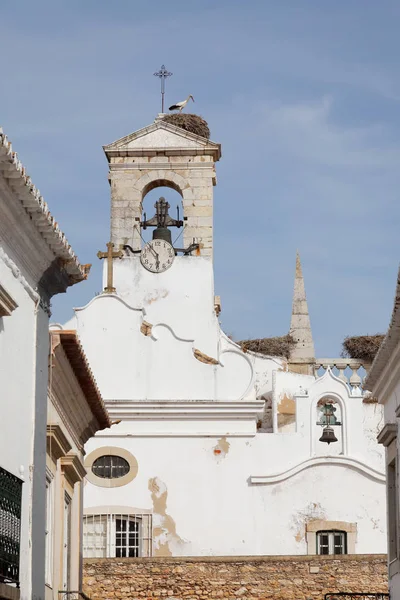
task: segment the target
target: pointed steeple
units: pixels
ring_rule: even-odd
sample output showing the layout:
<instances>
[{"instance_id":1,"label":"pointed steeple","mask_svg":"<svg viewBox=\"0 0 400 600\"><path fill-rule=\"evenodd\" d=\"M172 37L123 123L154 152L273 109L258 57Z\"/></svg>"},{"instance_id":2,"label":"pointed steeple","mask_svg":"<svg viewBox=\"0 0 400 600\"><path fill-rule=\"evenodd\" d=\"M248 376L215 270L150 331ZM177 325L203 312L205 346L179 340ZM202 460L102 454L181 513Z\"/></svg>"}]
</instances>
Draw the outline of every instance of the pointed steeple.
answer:
<instances>
[{"instance_id":1,"label":"pointed steeple","mask_svg":"<svg viewBox=\"0 0 400 600\"><path fill-rule=\"evenodd\" d=\"M308 309L306 297L305 288L299 252L297 250L296 259L296 267L291 319L290 332L296 343L291 353L290 363L314 363L315 352Z\"/></svg>"}]
</instances>

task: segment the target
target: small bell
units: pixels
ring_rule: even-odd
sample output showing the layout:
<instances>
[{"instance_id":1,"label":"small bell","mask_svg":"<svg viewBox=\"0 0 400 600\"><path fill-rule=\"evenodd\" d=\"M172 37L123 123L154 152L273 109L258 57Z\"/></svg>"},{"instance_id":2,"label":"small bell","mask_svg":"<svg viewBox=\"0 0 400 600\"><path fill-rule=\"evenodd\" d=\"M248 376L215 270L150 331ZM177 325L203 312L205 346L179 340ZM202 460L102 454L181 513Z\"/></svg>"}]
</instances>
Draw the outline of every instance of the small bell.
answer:
<instances>
[{"instance_id":1,"label":"small bell","mask_svg":"<svg viewBox=\"0 0 400 600\"><path fill-rule=\"evenodd\" d=\"M333 428L328 425L328 426L324 427L322 434L322 435L319 439L320 442L323 442L328 444L328 445L332 442L336 442L338 441L335 435Z\"/></svg>"}]
</instances>

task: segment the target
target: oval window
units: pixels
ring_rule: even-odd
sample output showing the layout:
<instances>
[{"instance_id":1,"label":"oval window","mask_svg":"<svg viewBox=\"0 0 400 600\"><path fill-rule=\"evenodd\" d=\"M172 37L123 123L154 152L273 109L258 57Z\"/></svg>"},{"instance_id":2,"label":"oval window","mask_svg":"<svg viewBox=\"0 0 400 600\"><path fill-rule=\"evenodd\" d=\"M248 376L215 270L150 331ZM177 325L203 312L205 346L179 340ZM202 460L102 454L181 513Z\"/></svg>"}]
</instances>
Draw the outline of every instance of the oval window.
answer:
<instances>
[{"instance_id":1,"label":"oval window","mask_svg":"<svg viewBox=\"0 0 400 600\"><path fill-rule=\"evenodd\" d=\"M105 455L98 458L93 462L92 467L92 471L97 477L110 479L119 478L124 476L130 472L130 466L127 460L119 456L113 455Z\"/></svg>"}]
</instances>

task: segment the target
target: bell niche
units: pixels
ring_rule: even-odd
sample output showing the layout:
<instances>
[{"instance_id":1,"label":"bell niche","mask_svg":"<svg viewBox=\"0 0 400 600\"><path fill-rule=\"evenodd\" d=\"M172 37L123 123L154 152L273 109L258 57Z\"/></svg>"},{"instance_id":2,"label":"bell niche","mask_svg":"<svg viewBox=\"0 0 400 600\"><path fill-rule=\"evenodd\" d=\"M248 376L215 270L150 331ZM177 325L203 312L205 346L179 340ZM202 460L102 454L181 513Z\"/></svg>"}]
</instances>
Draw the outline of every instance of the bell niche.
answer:
<instances>
[{"instance_id":1,"label":"bell niche","mask_svg":"<svg viewBox=\"0 0 400 600\"><path fill-rule=\"evenodd\" d=\"M315 432L316 440L316 447L317 455L326 454L343 454L342 416L342 406L336 399L328 397L320 399L317 405L317 419L316 424L317 428Z\"/></svg>"},{"instance_id":2,"label":"bell niche","mask_svg":"<svg viewBox=\"0 0 400 600\"><path fill-rule=\"evenodd\" d=\"M193 244L197 245L201 256L212 259L213 251L213 188L216 183L215 165L221 155L221 147L207 138L177 125L170 118L167 123L161 116L154 123L115 142L104 147L109 166L109 178L111 189L111 240L117 248L124 245L130 245L135 252L141 248L141 227L154 226L152 214L149 220L143 216L143 200L147 193L159 187L168 187L178 192L182 199L183 214L176 219L168 211L168 218L183 222L183 230L181 247L188 248ZM157 235L168 235L161 226L156 223ZM160 205L158 216L156 211L155 218L161 219L165 206Z\"/></svg>"}]
</instances>

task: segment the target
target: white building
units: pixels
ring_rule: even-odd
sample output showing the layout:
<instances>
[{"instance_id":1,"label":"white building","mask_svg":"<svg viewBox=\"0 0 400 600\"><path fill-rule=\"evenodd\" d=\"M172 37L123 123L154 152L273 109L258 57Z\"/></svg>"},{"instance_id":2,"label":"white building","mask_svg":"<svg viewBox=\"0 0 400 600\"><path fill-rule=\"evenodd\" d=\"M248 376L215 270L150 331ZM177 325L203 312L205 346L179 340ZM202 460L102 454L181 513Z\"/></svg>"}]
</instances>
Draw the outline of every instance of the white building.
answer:
<instances>
[{"instance_id":1,"label":"white building","mask_svg":"<svg viewBox=\"0 0 400 600\"><path fill-rule=\"evenodd\" d=\"M43 599L45 591L44 573L45 561L45 509L47 396L49 337L48 331L50 298L55 294L66 291L67 287L84 279L86 274L49 211L47 205L25 171L6 136L0 128L0 379L1 385L0 406L1 410L0 431L0 598Z\"/></svg>"},{"instance_id":2,"label":"white building","mask_svg":"<svg viewBox=\"0 0 400 600\"><path fill-rule=\"evenodd\" d=\"M319 553L377 553L386 551L384 463L382 449L376 443L376 434L382 417L380 405L362 398L359 361L340 359L315 359L300 261L297 260L291 333L296 342L289 365L285 359L244 351L222 332L218 321L219 302L214 294L213 257L213 187L216 183L215 165L222 153L219 145L157 118L153 124L105 147L111 188L111 238L114 245L113 276L104 262L104 292L76 312L65 328L77 330L112 419L120 422L87 442L84 537L85 556L310 554ZM163 202L157 205L157 241L141 249L142 201L150 190L165 186L176 190L182 198L184 223L182 247L191 251L176 256L168 243ZM335 414L330 418L337 441L329 445L319 441L326 420L325 409ZM349 383L346 375L349 369L353 372Z\"/></svg>"},{"instance_id":3,"label":"white building","mask_svg":"<svg viewBox=\"0 0 400 600\"><path fill-rule=\"evenodd\" d=\"M47 424L46 491L46 554L45 577L46 589L45 600L60 600L60 590L66 591L65 599L75 598L79 594L71 594L82 589L81 573L82 545L83 486L86 473L84 466L84 444L97 431L110 426L110 420L88 363L75 331L56 331L50 331L51 344L50 349Z\"/></svg>"},{"instance_id":4,"label":"white building","mask_svg":"<svg viewBox=\"0 0 400 600\"><path fill-rule=\"evenodd\" d=\"M388 535L388 562L390 597L394 600L400 600L400 537L399 514L400 501L399 492L399 451L400 445L398 437L398 420L400 416L400 375L399 371L400 359L400 312L399 308L400 294L400 272L399 270L393 312L388 331L376 356L366 380L366 386L384 407L384 425L379 435L379 441L386 449L387 497Z\"/></svg>"}]
</instances>

